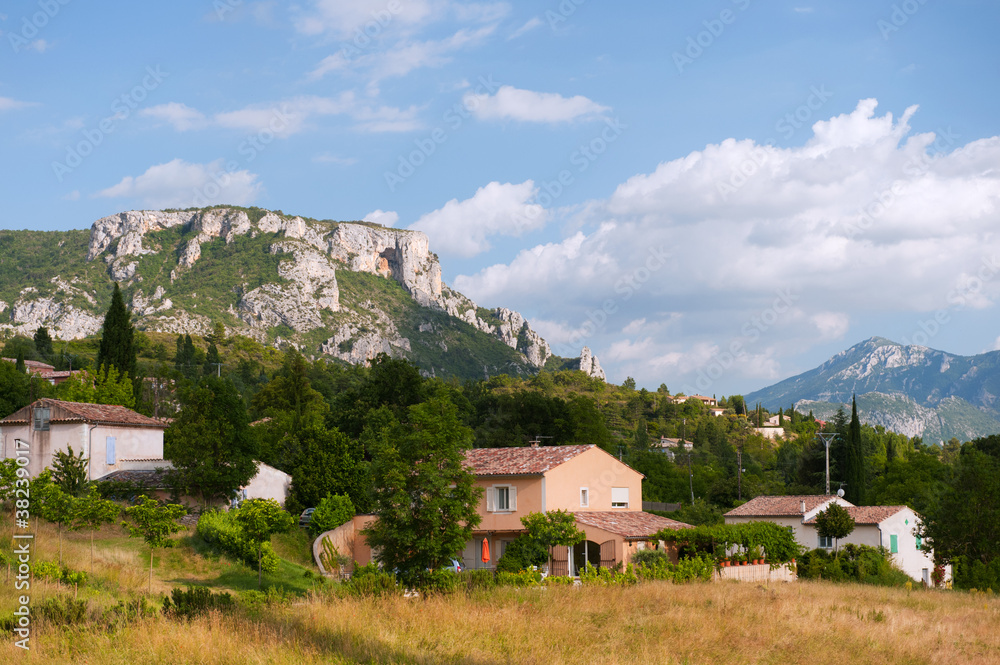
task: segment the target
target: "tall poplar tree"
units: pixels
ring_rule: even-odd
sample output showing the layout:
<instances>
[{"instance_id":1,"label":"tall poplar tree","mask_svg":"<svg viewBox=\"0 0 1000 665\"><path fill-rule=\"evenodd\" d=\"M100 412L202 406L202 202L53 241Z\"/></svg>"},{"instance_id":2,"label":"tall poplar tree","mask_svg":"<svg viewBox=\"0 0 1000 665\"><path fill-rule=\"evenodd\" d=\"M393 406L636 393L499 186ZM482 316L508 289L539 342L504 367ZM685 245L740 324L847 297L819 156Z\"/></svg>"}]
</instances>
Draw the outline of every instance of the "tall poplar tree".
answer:
<instances>
[{"instance_id":1,"label":"tall poplar tree","mask_svg":"<svg viewBox=\"0 0 1000 665\"><path fill-rule=\"evenodd\" d=\"M97 358L97 366L115 366L121 375L127 375L133 382L136 378L136 352L134 344L134 330L118 284L114 288L111 304L104 320L102 337Z\"/></svg>"},{"instance_id":2,"label":"tall poplar tree","mask_svg":"<svg viewBox=\"0 0 1000 665\"><path fill-rule=\"evenodd\" d=\"M846 443L845 470L845 478L847 485L845 492L846 498L856 505L864 505L864 454L860 423L857 410L856 397L852 395L852 414L848 429L848 434Z\"/></svg>"}]
</instances>

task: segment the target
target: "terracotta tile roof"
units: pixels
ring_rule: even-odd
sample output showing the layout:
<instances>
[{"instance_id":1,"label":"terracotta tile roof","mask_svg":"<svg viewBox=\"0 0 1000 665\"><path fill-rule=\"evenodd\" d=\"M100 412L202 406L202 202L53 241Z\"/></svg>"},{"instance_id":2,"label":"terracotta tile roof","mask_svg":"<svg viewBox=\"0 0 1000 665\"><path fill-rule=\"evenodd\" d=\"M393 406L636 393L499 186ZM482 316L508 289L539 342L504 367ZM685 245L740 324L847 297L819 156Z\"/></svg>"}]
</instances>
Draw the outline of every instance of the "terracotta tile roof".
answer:
<instances>
[{"instance_id":1,"label":"terracotta tile roof","mask_svg":"<svg viewBox=\"0 0 1000 665\"><path fill-rule=\"evenodd\" d=\"M667 528L675 529L692 528L690 525L649 513L638 511L583 511L574 513L578 524L596 527L622 536L627 539L636 539L647 538L660 531Z\"/></svg>"},{"instance_id":2,"label":"terracotta tile roof","mask_svg":"<svg viewBox=\"0 0 1000 665\"><path fill-rule=\"evenodd\" d=\"M826 495L791 495L789 496L759 496L736 508L726 513L725 517L766 517L803 515L802 503L805 502L805 512L810 511L828 501L832 500L837 497Z\"/></svg>"},{"instance_id":3,"label":"terracotta tile roof","mask_svg":"<svg viewBox=\"0 0 1000 665\"><path fill-rule=\"evenodd\" d=\"M38 361L32 360L23 360L26 369L34 371L37 373L46 373L54 371L56 369L53 365ZM16 365L16 359L5 357L1 359Z\"/></svg>"},{"instance_id":4,"label":"terracotta tile roof","mask_svg":"<svg viewBox=\"0 0 1000 665\"><path fill-rule=\"evenodd\" d=\"M133 426L165 429L168 425L122 406L114 405L105 405L71 402L47 398L38 400L1 420L0 423L28 423L30 410L39 407L51 408L50 422L86 422L94 424Z\"/></svg>"},{"instance_id":5,"label":"terracotta tile roof","mask_svg":"<svg viewBox=\"0 0 1000 665\"><path fill-rule=\"evenodd\" d=\"M570 445L562 446L503 448L486 448L472 449L466 452L465 458L473 473L478 476L535 475L540 475L555 467L560 465L594 447L594 445Z\"/></svg>"},{"instance_id":6,"label":"terracotta tile roof","mask_svg":"<svg viewBox=\"0 0 1000 665\"><path fill-rule=\"evenodd\" d=\"M890 517L907 508L907 506L898 505L896 506L853 506L846 508L848 512L854 520L856 524L863 525L875 525L879 524ZM806 524L816 524L816 519L814 517L804 522Z\"/></svg>"}]
</instances>

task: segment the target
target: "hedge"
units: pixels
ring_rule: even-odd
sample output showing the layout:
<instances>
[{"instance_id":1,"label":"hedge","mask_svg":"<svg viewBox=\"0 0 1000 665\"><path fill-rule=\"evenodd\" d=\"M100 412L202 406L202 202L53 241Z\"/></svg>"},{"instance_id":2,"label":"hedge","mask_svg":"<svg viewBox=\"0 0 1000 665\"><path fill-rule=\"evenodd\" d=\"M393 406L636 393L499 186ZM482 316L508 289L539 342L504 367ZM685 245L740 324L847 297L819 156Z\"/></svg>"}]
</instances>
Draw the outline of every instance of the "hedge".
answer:
<instances>
[{"instance_id":1,"label":"hedge","mask_svg":"<svg viewBox=\"0 0 1000 665\"><path fill-rule=\"evenodd\" d=\"M258 551L256 545L245 537L242 530L236 522L234 512L204 512L199 519L196 530L197 534L208 543L222 552L256 569L258 561ZM278 570L279 558L274 552L270 543L264 542L260 561L262 573L273 573Z\"/></svg>"}]
</instances>

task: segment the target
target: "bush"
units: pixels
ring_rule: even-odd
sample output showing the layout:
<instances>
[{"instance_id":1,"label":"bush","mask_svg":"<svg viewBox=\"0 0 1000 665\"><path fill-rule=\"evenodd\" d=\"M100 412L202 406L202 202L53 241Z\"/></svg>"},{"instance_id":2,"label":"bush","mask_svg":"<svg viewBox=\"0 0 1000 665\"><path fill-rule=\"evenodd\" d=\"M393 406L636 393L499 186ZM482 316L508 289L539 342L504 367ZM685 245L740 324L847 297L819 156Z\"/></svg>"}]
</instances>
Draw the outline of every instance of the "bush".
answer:
<instances>
[{"instance_id":1,"label":"bush","mask_svg":"<svg viewBox=\"0 0 1000 665\"><path fill-rule=\"evenodd\" d=\"M645 549L635 552L632 556L631 562L637 566L651 566L658 565L662 563L671 564L669 556L665 550L657 550Z\"/></svg>"},{"instance_id":2,"label":"bush","mask_svg":"<svg viewBox=\"0 0 1000 665\"><path fill-rule=\"evenodd\" d=\"M255 568L257 567L258 553L256 545L246 537L236 521L234 513L212 512L204 512L199 519L196 531L199 536L215 548L226 554ZM261 569L263 573L273 573L277 571L280 559L274 552L269 542L265 542L262 547L261 560Z\"/></svg>"},{"instance_id":3,"label":"bush","mask_svg":"<svg viewBox=\"0 0 1000 665\"><path fill-rule=\"evenodd\" d=\"M348 496L328 494L318 505L312 515L307 528L311 535L316 536L326 531L334 529L351 520L355 514L355 508L351 500Z\"/></svg>"},{"instance_id":4,"label":"bush","mask_svg":"<svg viewBox=\"0 0 1000 665\"><path fill-rule=\"evenodd\" d=\"M824 579L836 582L855 582L883 586L905 586L908 582L912 583L911 578L893 565L889 554L885 549L862 545L846 544L838 557L824 550L818 549L805 553L798 562L798 577L808 579Z\"/></svg>"},{"instance_id":5,"label":"bush","mask_svg":"<svg viewBox=\"0 0 1000 665\"><path fill-rule=\"evenodd\" d=\"M163 606L163 614L186 618L190 618L214 609L222 611L229 611L234 607L233 598L229 593L213 594L211 590L206 587L199 587L189 586L187 590L176 588L171 591L171 596L164 599Z\"/></svg>"},{"instance_id":6,"label":"bush","mask_svg":"<svg viewBox=\"0 0 1000 665\"><path fill-rule=\"evenodd\" d=\"M587 561L584 570L580 572L580 580L582 585L623 586L630 586L638 583L639 579L631 563L624 571L617 571L607 567L595 568Z\"/></svg>"},{"instance_id":7,"label":"bush","mask_svg":"<svg viewBox=\"0 0 1000 665\"><path fill-rule=\"evenodd\" d=\"M493 571L485 569L473 569L471 570L463 570L459 575L459 585L464 587L467 592L472 592L478 590L488 590L497 587L497 581Z\"/></svg>"},{"instance_id":8,"label":"bush","mask_svg":"<svg viewBox=\"0 0 1000 665\"><path fill-rule=\"evenodd\" d=\"M544 578L543 584L547 586L571 586L575 584L575 579L570 576L553 576L551 575Z\"/></svg>"},{"instance_id":9,"label":"bush","mask_svg":"<svg viewBox=\"0 0 1000 665\"><path fill-rule=\"evenodd\" d=\"M33 611L46 623L63 626L75 625L84 622L87 618L88 604L86 600L77 600L67 597L55 597L46 600Z\"/></svg>"},{"instance_id":10,"label":"bush","mask_svg":"<svg viewBox=\"0 0 1000 665\"><path fill-rule=\"evenodd\" d=\"M539 544L537 540L525 534L523 534L508 544L497 563L497 571L514 573L529 569L533 566L541 566L548 562L548 553L545 547Z\"/></svg>"},{"instance_id":11,"label":"bush","mask_svg":"<svg viewBox=\"0 0 1000 665\"><path fill-rule=\"evenodd\" d=\"M57 563L53 562L41 561L32 566L32 571L35 577L64 583L70 585L84 585L87 580L87 576L85 572L81 571L74 571L66 566L60 567Z\"/></svg>"},{"instance_id":12,"label":"bush","mask_svg":"<svg viewBox=\"0 0 1000 665\"><path fill-rule=\"evenodd\" d=\"M402 591L398 584L394 574L379 570L375 563L370 563L365 566L356 566L352 577L341 585L341 589L345 595L356 597L379 597L389 595L400 595Z\"/></svg>"},{"instance_id":13,"label":"bush","mask_svg":"<svg viewBox=\"0 0 1000 665\"><path fill-rule=\"evenodd\" d=\"M541 573L531 570L515 572L506 572L497 570L496 579L496 586L502 586L523 587L536 586L540 584L542 579Z\"/></svg>"}]
</instances>

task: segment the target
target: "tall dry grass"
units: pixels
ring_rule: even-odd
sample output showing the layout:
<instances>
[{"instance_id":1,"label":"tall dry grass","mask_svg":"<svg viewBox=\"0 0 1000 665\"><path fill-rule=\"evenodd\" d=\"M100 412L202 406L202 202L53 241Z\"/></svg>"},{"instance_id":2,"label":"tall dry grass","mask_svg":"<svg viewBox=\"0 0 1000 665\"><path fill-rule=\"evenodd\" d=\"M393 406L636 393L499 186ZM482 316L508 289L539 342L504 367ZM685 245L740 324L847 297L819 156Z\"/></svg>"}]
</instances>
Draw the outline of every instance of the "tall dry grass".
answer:
<instances>
[{"instance_id":1,"label":"tall dry grass","mask_svg":"<svg viewBox=\"0 0 1000 665\"><path fill-rule=\"evenodd\" d=\"M652 583L631 588L565 588L502 590L472 597L364 600L313 597L297 604L273 608L258 619L213 614L184 623L159 617L148 619L116 631L44 628L34 637L35 648L27 655L8 643L0 647L0 662L35 663L290 663L362 662L391 663L471 663L479 665L506 663L677 663L804 664L960 663L974 665L1000 662L1000 599L957 592L913 591L813 582L800 582L766 587L735 583L674 586L668 583Z\"/></svg>"}]
</instances>

